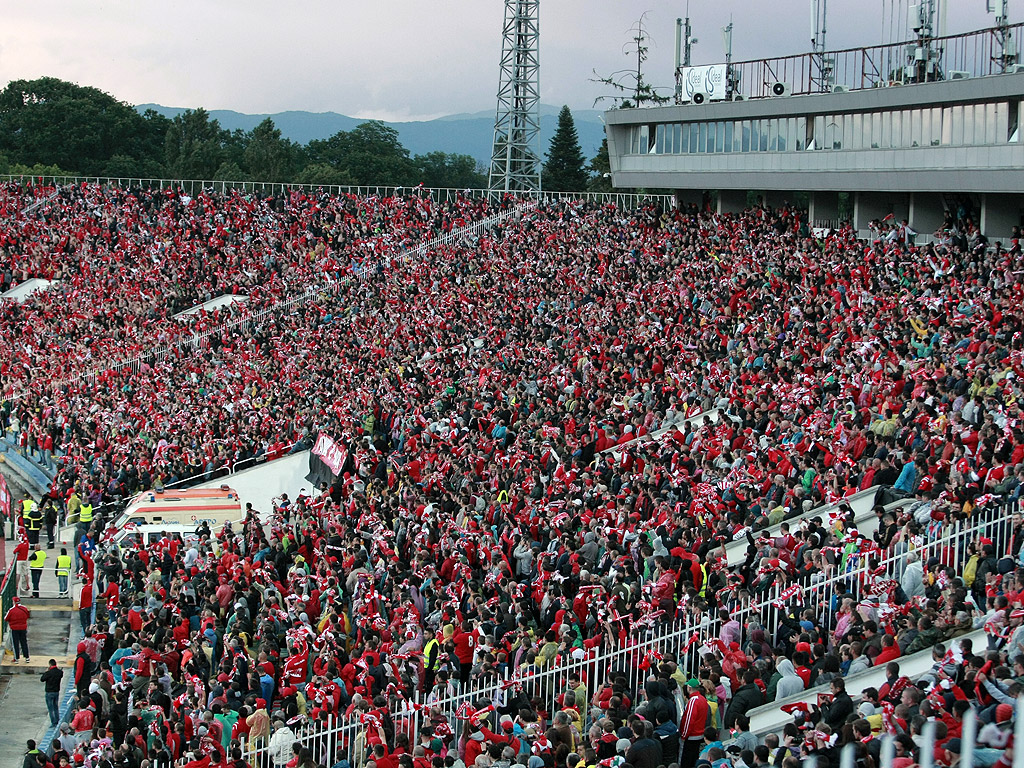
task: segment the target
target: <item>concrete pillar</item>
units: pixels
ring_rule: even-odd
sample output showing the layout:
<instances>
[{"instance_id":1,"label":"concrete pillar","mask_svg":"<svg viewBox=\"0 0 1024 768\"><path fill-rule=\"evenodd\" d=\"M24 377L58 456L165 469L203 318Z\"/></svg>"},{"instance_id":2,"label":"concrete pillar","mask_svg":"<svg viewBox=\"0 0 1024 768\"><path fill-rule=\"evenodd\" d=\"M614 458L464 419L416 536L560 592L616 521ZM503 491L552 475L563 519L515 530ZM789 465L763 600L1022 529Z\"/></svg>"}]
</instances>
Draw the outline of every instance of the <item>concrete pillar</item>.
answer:
<instances>
[{"instance_id":1,"label":"concrete pillar","mask_svg":"<svg viewBox=\"0 0 1024 768\"><path fill-rule=\"evenodd\" d=\"M909 197L907 193L899 193L863 191L855 193L854 212L854 228L858 231L866 230L870 221L877 219L882 220L891 213L897 221L909 217Z\"/></svg>"},{"instance_id":2,"label":"concrete pillar","mask_svg":"<svg viewBox=\"0 0 1024 768\"><path fill-rule=\"evenodd\" d=\"M908 220L909 227L920 235L929 236L941 228L944 222L944 202L941 194L930 192L914 192L910 194Z\"/></svg>"},{"instance_id":3,"label":"concrete pillar","mask_svg":"<svg viewBox=\"0 0 1024 768\"><path fill-rule=\"evenodd\" d=\"M836 226L839 218L839 192L816 191L809 193L809 202L808 219L812 226Z\"/></svg>"},{"instance_id":4,"label":"concrete pillar","mask_svg":"<svg viewBox=\"0 0 1024 768\"><path fill-rule=\"evenodd\" d=\"M1022 216L1022 199L1020 195L1000 194L984 194L982 200L980 223L980 230L991 240L997 240L1008 246L1012 226L1021 226Z\"/></svg>"},{"instance_id":5,"label":"concrete pillar","mask_svg":"<svg viewBox=\"0 0 1024 768\"><path fill-rule=\"evenodd\" d=\"M719 190L717 212L720 213L735 213L740 212L747 207L747 190Z\"/></svg>"}]
</instances>

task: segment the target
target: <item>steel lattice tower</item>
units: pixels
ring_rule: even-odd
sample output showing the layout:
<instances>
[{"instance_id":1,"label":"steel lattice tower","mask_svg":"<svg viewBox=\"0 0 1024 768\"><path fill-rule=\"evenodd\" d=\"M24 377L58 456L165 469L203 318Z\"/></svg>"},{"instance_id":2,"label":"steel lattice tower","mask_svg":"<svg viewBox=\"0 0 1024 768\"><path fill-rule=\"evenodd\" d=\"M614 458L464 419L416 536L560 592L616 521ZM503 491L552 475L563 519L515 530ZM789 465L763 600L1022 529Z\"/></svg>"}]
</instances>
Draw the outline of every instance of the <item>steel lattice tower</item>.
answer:
<instances>
[{"instance_id":1,"label":"steel lattice tower","mask_svg":"<svg viewBox=\"0 0 1024 768\"><path fill-rule=\"evenodd\" d=\"M505 0L505 9L502 53L492 156L489 171L489 188L494 191L510 192L540 191L539 132L540 128L539 59L539 0Z\"/></svg>"}]
</instances>

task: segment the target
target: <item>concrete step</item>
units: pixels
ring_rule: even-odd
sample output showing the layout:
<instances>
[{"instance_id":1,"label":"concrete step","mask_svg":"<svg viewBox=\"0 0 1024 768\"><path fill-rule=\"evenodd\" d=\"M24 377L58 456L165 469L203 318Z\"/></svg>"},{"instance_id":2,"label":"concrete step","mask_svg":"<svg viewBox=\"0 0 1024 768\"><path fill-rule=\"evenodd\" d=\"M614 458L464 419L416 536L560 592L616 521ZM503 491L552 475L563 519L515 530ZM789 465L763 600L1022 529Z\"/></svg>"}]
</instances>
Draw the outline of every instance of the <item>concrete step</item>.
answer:
<instances>
[{"instance_id":1,"label":"concrete step","mask_svg":"<svg viewBox=\"0 0 1024 768\"><path fill-rule=\"evenodd\" d=\"M66 670L74 667L75 657L68 657L62 654L58 656L49 655L31 656L28 664L22 658L18 663L14 663L13 654L9 651L5 651L3 660L0 664L0 675L27 675L31 674L40 675L49 669L49 658L55 658L58 666Z\"/></svg>"}]
</instances>

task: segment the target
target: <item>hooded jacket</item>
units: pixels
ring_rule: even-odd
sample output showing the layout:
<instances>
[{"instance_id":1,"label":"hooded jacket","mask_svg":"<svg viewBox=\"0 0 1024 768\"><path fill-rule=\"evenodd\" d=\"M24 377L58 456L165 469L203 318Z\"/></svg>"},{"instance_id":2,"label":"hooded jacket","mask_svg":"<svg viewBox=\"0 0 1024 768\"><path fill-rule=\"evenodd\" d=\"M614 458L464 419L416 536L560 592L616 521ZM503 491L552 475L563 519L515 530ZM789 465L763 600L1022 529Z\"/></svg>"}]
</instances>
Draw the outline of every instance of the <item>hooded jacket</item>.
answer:
<instances>
[{"instance_id":1,"label":"hooded jacket","mask_svg":"<svg viewBox=\"0 0 1024 768\"><path fill-rule=\"evenodd\" d=\"M803 680L796 672L792 661L787 658L783 658L779 663L777 670L781 676L776 686L775 701L779 701L804 690Z\"/></svg>"}]
</instances>

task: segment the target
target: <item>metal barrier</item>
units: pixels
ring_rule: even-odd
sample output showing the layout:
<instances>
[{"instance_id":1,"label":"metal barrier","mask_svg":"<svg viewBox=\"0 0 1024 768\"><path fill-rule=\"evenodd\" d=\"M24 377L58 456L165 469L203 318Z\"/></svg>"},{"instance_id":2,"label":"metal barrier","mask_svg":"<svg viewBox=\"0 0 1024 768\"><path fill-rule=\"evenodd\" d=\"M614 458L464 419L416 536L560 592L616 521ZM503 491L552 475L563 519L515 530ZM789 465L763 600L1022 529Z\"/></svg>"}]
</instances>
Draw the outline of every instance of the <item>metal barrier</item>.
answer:
<instances>
[{"instance_id":1,"label":"metal barrier","mask_svg":"<svg viewBox=\"0 0 1024 768\"><path fill-rule=\"evenodd\" d=\"M0 586L0 648L6 640L6 628L5 619L7 612L13 604L13 599L17 594L17 584L16 561L12 561L8 566L6 573L4 575L2 586Z\"/></svg>"},{"instance_id":2,"label":"metal barrier","mask_svg":"<svg viewBox=\"0 0 1024 768\"><path fill-rule=\"evenodd\" d=\"M493 198L497 193L488 189L430 188L381 185L348 186L250 181L202 180L69 176L35 176L31 174L0 174L0 181L36 184L42 186L64 186L70 184L88 183L119 188L138 188L176 189L190 195L206 190L225 194L233 190L271 195L299 191L314 193L320 192L332 195L344 195L389 197L413 195L443 202L469 198ZM632 208L647 204L675 207L675 195L614 192L572 192L524 191L515 193L520 196L545 201L583 201L614 205L623 208Z\"/></svg>"},{"instance_id":3,"label":"metal barrier","mask_svg":"<svg viewBox=\"0 0 1024 768\"><path fill-rule=\"evenodd\" d=\"M852 90L903 85L919 81L909 69L919 43L915 39L881 45L830 51L823 54L807 53L775 58L736 62L731 66L739 81L737 92L749 98L772 97L772 85L786 82L792 94L800 95L827 91L837 84ZM969 77L981 77L1005 72L1006 61L999 56L999 28L990 28L962 34L931 38L930 44L937 55L934 74L928 80L942 80L952 71L967 72ZM1007 25L1006 30L1013 39L1020 41L1024 23ZM823 59L830 70L824 77L822 70Z\"/></svg>"}]
</instances>

